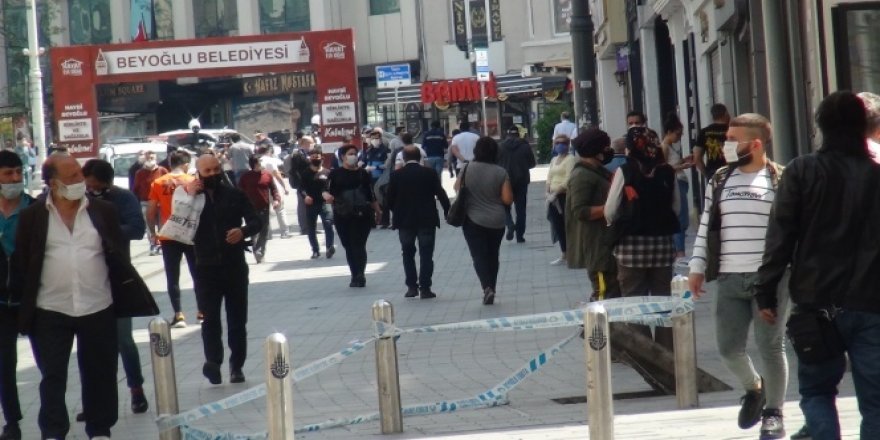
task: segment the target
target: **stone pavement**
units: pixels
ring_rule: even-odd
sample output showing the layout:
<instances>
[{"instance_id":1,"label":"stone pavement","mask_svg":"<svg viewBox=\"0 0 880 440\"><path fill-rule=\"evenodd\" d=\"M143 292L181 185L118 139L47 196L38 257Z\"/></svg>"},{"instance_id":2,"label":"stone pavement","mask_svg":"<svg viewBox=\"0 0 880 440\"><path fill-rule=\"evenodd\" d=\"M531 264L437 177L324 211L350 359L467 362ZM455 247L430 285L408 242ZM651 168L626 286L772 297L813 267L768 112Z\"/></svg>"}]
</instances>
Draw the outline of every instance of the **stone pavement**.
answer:
<instances>
[{"instance_id":1,"label":"stone pavement","mask_svg":"<svg viewBox=\"0 0 880 440\"><path fill-rule=\"evenodd\" d=\"M436 300L405 300L399 244L395 231L374 229L368 242L369 260L366 289L351 289L342 247L333 259L311 260L306 236L270 240L265 262L257 266L250 255L249 357L244 369L247 384L229 384L225 366L223 385L212 386L201 375L203 354L188 271L182 270L183 306L191 326L172 330L181 411L204 405L261 383L264 379L263 340L274 331L285 333L290 342L294 368L338 351L353 340L371 337L371 303L386 298L394 304L397 326L406 327L565 310L579 307L590 294L586 272L547 264L558 257L558 248L549 242L549 226L544 214L543 189L546 168L535 169L529 196L529 219L525 245L505 241L502 245L498 293L495 306L482 306L480 289L461 230L445 226L438 231L433 289L439 294ZM509 394L510 404L495 408L405 418L403 435L380 436L377 421L296 436L305 439L385 438L514 439L570 439L587 437L586 404L559 404L550 399L585 396L585 364L582 340L576 339L544 367ZM495 333L455 333L404 335L398 342L401 391L404 406L473 397L496 384L533 356L572 334L571 328ZM735 422L741 390L700 395L701 409L677 411L674 395L615 401L617 438L757 438L757 428L741 432ZM372 344L341 364L294 385L294 415L298 426L378 411L374 354ZM120 419L114 430L114 438L157 439L146 319L134 320L151 409L147 414L133 415L120 364ZM215 432L251 433L265 431L265 400L259 399L196 422L194 426ZM40 438L36 423L39 376L26 338L19 339L18 379L25 418L22 423L26 438ZM735 379L723 368L715 348L710 294L697 302L697 346L699 366L737 389ZM160 257L147 256L145 241L133 243L134 262L155 293L164 317L171 318ZM842 385L840 405L846 438L857 438L859 417L849 376ZM639 375L623 365L613 365L613 388L615 393L650 391ZM804 420L797 406L797 380L792 374L786 408L788 430L794 433ZM71 419L81 408L77 364L71 360L67 400ZM84 439L83 425L74 422L69 438ZM295 221L295 197L289 196L287 209L290 221ZM451 181L446 173L443 184L451 191ZM793 371L797 363L789 356Z\"/></svg>"}]
</instances>

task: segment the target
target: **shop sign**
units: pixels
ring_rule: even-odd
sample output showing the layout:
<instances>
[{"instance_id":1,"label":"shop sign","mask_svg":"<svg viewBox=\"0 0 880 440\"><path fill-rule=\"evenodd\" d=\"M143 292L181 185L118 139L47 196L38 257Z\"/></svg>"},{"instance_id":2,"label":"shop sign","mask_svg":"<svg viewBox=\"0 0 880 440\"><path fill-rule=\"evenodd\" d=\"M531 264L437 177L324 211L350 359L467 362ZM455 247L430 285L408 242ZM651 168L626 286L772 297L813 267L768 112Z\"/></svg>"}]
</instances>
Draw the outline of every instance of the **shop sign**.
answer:
<instances>
[{"instance_id":1,"label":"shop sign","mask_svg":"<svg viewBox=\"0 0 880 440\"><path fill-rule=\"evenodd\" d=\"M242 80L243 94L244 97L250 97L273 96L289 94L294 92L315 90L316 86L315 72L293 72L284 74L246 78Z\"/></svg>"},{"instance_id":2,"label":"shop sign","mask_svg":"<svg viewBox=\"0 0 880 440\"><path fill-rule=\"evenodd\" d=\"M471 102L480 100L480 82L472 78L447 81L424 82L421 86L421 101L427 105L436 101L445 102ZM489 81L485 82L486 94L486 98L497 98L497 84L494 75L490 74Z\"/></svg>"}]
</instances>

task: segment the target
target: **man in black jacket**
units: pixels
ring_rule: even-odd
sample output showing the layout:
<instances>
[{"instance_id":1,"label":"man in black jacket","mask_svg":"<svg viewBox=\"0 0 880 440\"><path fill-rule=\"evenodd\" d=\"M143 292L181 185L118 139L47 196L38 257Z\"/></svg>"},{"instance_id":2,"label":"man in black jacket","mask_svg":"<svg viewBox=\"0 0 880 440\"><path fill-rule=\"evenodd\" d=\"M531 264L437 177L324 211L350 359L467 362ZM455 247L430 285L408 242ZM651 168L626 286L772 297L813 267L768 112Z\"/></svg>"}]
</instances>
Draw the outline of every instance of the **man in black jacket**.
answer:
<instances>
[{"instance_id":1,"label":"man in black jacket","mask_svg":"<svg viewBox=\"0 0 880 440\"><path fill-rule=\"evenodd\" d=\"M431 291L433 268L433 258L436 230L440 225L435 199L439 200L443 208L445 218L450 206L450 202L442 186L438 175L431 169L420 165L421 153L416 146L407 146L403 150L404 167L391 174L387 192L387 202L393 212L393 227L398 230L402 251L407 290L405 297L409 299L418 295L423 299L435 298L436 294ZM420 257L420 271L417 273L415 264L416 240Z\"/></svg>"},{"instance_id":2,"label":"man in black jacket","mask_svg":"<svg viewBox=\"0 0 880 440\"><path fill-rule=\"evenodd\" d=\"M508 129L506 139L500 144L498 156L498 165L506 169L513 192L516 215L515 224L511 211L511 207L507 205L507 229L506 240L512 240L515 232L518 243L523 243L526 225L526 212L527 192L530 181L530 170L536 166L536 161L534 153L528 141L520 137L518 128L514 126Z\"/></svg>"},{"instance_id":3,"label":"man in black jacket","mask_svg":"<svg viewBox=\"0 0 880 440\"><path fill-rule=\"evenodd\" d=\"M755 294L761 318L770 323L777 321L778 284L791 264L790 297L794 306L789 322L789 330L797 322L827 322L812 328L836 329L840 342L828 344L827 355L808 360L799 352L798 374L802 408L812 439L840 439L840 429L835 401L839 383L846 369L846 353L849 357L862 419L861 438L875 438L880 431L880 348L880 251L878 183L878 170L866 148L865 136L868 127L863 102L850 92L837 92L825 98L817 110L816 119L824 140L817 152L796 158L786 168L775 197L766 235L763 263L758 271ZM799 339L794 333L794 347L798 347ZM824 317L834 317L831 323Z\"/></svg>"},{"instance_id":4,"label":"man in black jacket","mask_svg":"<svg viewBox=\"0 0 880 440\"><path fill-rule=\"evenodd\" d=\"M203 366L203 374L213 385L222 383L220 367L223 361L224 350L222 341L221 304L225 300L230 356L230 383L240 383L246 381L242 369L247 355L247 341L246 326L248 314L248 293L249 273L244 254L246 237L253 236L261 230L261 221L244 193L222 183L222 166L216 157L204 154L196 162L199 177L187 187L189 193L205 192L205 203L194 239L196 266L196 295L204 314L202 326L202 339L206 361ZM241 226L243 219L246 226Z\"/></svg>"},{"instance_id":5,"label":"man in black jacket","mask_svg":"<svg viewBox=\"0 0 880 440\"><path fill-rule=\"evenodd\" d=\"M426 166L432 169L441 177L444 166L444 157L448 148L448 143L446 134L442 128L440 122L435 120L431 124L431 129L425 133L423 140L422 147L428 156L424 158Z\"/></svg>"}]
</instances>

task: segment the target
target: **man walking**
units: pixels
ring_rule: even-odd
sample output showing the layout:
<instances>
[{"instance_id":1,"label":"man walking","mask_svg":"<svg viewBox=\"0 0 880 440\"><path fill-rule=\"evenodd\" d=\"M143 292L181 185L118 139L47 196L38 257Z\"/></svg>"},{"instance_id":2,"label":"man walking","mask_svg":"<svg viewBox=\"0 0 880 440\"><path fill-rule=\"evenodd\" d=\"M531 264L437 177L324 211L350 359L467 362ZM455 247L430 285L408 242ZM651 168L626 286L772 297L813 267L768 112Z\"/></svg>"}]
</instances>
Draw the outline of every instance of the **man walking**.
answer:
<instances>
[{"instance_id":1,"label":"man walking","mask_svg":"<svg viewBox=\"0 0 880 440\"><path fill-rule=\"evenodd\" d=\"M877 227L880 217L877 188L880 170L872 160L865 145L868 123L863 102L850 92L836 92L825 98L816 111L816 122L822 134L822 144L817 152L797 157L787 166L774 201L763 254L763 263L758 270L755 286L755 296L762 321L770 325L785 325L785 295L780 284L787 270L791 270L789 285L793 307L788 324L798 358L798 377L801 408L805 416L809 434L816 440L840 439L841 433L835 401L839 383L850 364L861 416L861 439L876 438L880 430L880 370L876 367L880 353L880 301L878 277L880 270L880 250ZM798 336L806 333L816 335L826 344L812 344L809 352L799 350L802 341Z\"/></svg>"},{"instance_id":2,"label":"man walking","mask_svg":"<svg viewBox=\"0 0 880 440\"><path fill-rule=\"evenodd\" d=\"M474 149L480 136L472 131L470 122L464 121L459 124L460 132L452 138L450 149L451 155L457 159L457 167L459 174L463 167L474 158Z\"/></svg>"},{"instance_id":3,"label":"man walking","mask_svg":"<svg viewBox=\"0 0 880 440\"><path fill-rule=\"evenodd\" d=\"M254 258L258 264L262 262L265 256L267 239L269 235L270 208L280 204L281 198L273 180L273 176L267 171L263 169L259 158L255 156L249 159L251 170L243 174L239 181L239 187L248 198L262 224L260 230L257 234L253 247Z\"/></svg>"},{"instance_id":4,"label":"man walking","mask_svg":"<svg viewBox=\"0 0 880 440\"><path fill-rule=\"evenodd\" d=\"M506 207L506 219L507 229L506 238L509 242L516 234L517 243L525 243L527 190L530 182L530 170L536 166L536 161L534 153L528 142L520 137L518 129L514 126L508 129L507 136L499 147L498 164L507 171L513 192L516 217L515 223L511 211L511 206Z\"/></svg>"},{"instance_id":5,"label":"man walking","mask_svg":"<svg viewBox=\"0 0 880 440\"><path fill-rule=\"evenodd\" d=\"M158 165L155 152L148 151L144 153L145 160L141 168L135 173L132 191L137 197L141 205L144 218L146 219L149 202L149 196L152 184L158 178L168 173L168 170ZM158 240L155 235L148 235L148 239L150 243L150 255L158 255L160 249ZM158 218L154 218L153 221L158 223Z\"/></svg>"},{"instance_id":6,"label":"man walking","mask_svg":"<svg viewBox=\"0 0 880 440\"><path fill-rule=\"evenodd\" d=\"M22 417L16 379L17 365L17 350L19 303L7 281L0 284L0 339L0 403L6 423L0 436L0 440L18 440L22 438L19 423ZM0 279L10 280L10 261L15 249L15 236L19 221L21 211L33 203L34 199L24 192L23 169L26 165L12 150L2 150L0 154L0 246Z\"/></svg>"},{"instance_id":7,"label":"man walking","mask_svg":"<svg viewBox=\"0 0 880 440\"><path fill-rule=\"evenodd\" d=\"M728 166L719 170L709 182L706 190L705 205L693 250L689 278L690 289L698 299L702 295L704 282L718 279L715 303L715 319L718 350L728 369L736 375L745 391L737 423L741 429L748 429L762 421L760 439L776 439L785 437L782 409L788 382L788 367L784 344L785 321L788 311L788 295L785 289L781 289L778 303L780 320L774 324L759 320L752 287L758 276L757 272L761 264L768 221L782 171L781 167L767 158L771 129L769 121L761 115L745 114L731 120L723 150ZM746 351L749 329L753 325L757 345L765 367L764 376L758 373Z\"/></svg>"},{"instance_id":8,"label":"man walking","mask_svg":"<svg viewBox=\"0 0 880 440\"><path fill-rule=\"evenodd\" d=\"M212 385L222 383L221 370L224 354L222 338L221 303L225 303L228 336L230 383L240 383L246 381L242 370L247 354L247 334L249 270L244 257L245 246L244 239L258 233L262 228L262 223L244 193L222 183L223 171L219 161L215 156L203 155L197 161L198 179L190 183L187 188L189 193L205 192L205 203L194 239L196 267L196 292L204 310L204 320L202 324L202 340L206 360L202 372Z\"/></svg>"},{"instance_id":9,"label":"man walking","mask_svg":"<svg viewBox=\"0 0 880 440\"><path fill-rule=\"evenodd\" d=\"M118 212L125 254L130 255L130 240L142 240L146 228L139 204L134 194L130 191L113 185L114 171L110 163L97 159L91 159L84 164L82 170L89 195L96 199L110 202ZM117 330L118 350L126 376L126 380L131 396L131 408L134 413L143 413L147 411L149 406L143 390L143 377L138 349L133 339L132 332L132 318L128 317L117 318ZM77 414L77 421L85 421L85 413Z\"/></svg>"},{"instance_id":10,"label":"man walking","mask_svg":"<svg viewBox=\"0 0 880 440\"><path fill-rule=\"evenodd\" d=\"M711 107L710 112L713 119L713 123L701 129L699 132L696 144L693 149L695 164L696 168L708 179L712 177L719 168L725 165L725 161L722 147L726 139L730 117L727 109L724 104L717 103Z\"/></svg>"},{"instance_id":11,"label":"man walking","mask_svg":"<svg viewBox=\"0 0 880 440\"><path fill-rule=\"evenodd\" d=\"M20 224L16 234L14 286L21 291L20 330L29 336L41 376L38 422L43 439L64 439L70 427L65 400L68 366L73 342L76 337L86 434L92 439L109 439L111 428L118 419L117 372L117 310L127 310L133 313L118 316L149 316L159 312L150 295L132 290L139 285L145 287L129 261L115 207L107 202L85 198L86 187L79 163L71 156L54 155L43 164L43 177L49 189L47 196L21 211Z\"/></svg>"},{"instance_id":12,"label":"man walking","mask_svg":"<svg viewBox=\"0 0 880 440\"><path fill-rule=\"evenodd\" d=\"M261 146L257 148L257 156L259 157L261 168L269 173L274 178L276 189L286 195L290 194L288 190L280 170L283 166L283 162L276 157L272 147ZM283 240L290 237L287 215L284 204L284 198L279 196L279 202L272 205L280 230L280 236ZM252 168L249 161L249 168Z\"/></svg>"},{"instance_id":13,"label":"man walking","mask_svg":"<svg viewBox=\"0 0 880 440\"><path fill-rule=\"evenodd\" d=\"M241 136L237 133L230 134L230 141L233 142L228 148L227 155L231 165L234 178L233 183L237 185L241 175L249 170L248 160L250 156L254 155L255 149L254 145L249 144L242 141Z\"/></svg>"},{"instance_id":14,"label":"man walking","mask_svg":"<svg viewBox=\"0 0 880 440\"><path fill-rule=\"evenodd\" d=\"M431 129L425 133L423 140L422 147L427 156L424 165L434 170L441 177L444 166L444 157L448 148L448 143L446 134L442 128L440 122L435 120L431 124Z\"/></svg>"},{"instance_id":15,"label":"man walking","mask_svg":"<svg viewBox=\"0 0 880 440\"><path fill-rule=\"evenodd\" d=\"M168 295L174 312L174 316L171 321L171 328L185 328L187 324L181 306L181 292L179 283L181 259L185 256L194 285L194 290L197 290L197 280L194 273L195 261L192 245L186 244L159 236L158 232L172 214L172 205L173 193L178 186L184 186L193 181L194 177L188 174L191 157L186 151L179 150L171 153L168 157L170 172L156 179L151 186L147 211L147 220L148 233L152 236L156 236L161 246L166 278Z\"/></svg>"},{"instance_id":16,"label":"man walking","mask_svg":"<svg viewBox=\"0 0 880 440\"><path fill-rule=\"evenodd\" d=\"M398 230L402 251L407 290L404 297L412 298L418 295L423 299L435 298L436 294L431 290L433 270L433 258L436 230L440 225L435 199L439 200L444 212L444 219L450 207L450 203L447 195L442 187L439 176L431 169L420 164L421 154L420 150L411 144L403 149L404 167L391 174L387 192L387 201L393 212L393 227ZM417 273L415 262L416 240L418 240L418 250L420 257L420 269Z\"/></svg>"},{"instance_id":17,"label":"man walking","mask_svg":"<svg viewBox=\"0 0 880 440\"><path fill-rule=\"evenodd\" d=\"M555 125L551 141L556 139L560 135L566 136L570 139L575 139L578 135L577 125L571 121L570 113L567 111L563 111L560 115L560 122Z\"/></svg>"}]
</instances>

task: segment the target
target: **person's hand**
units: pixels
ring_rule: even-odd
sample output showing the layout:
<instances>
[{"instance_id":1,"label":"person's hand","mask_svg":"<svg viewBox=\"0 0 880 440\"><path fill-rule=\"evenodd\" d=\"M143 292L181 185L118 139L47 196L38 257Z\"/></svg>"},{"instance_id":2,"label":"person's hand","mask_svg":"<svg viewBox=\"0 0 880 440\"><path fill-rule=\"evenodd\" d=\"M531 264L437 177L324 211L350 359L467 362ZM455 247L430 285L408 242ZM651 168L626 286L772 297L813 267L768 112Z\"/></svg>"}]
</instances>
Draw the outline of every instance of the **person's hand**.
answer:
<instances>
[{"instance_id":1,"label":"person's hand","mask_svg":"<svg viewBox=\"0 0 880 440\"><path fill-rule=\"evenodd\" d=\"M382 213L381 209L375 209L374 211L376 224L380 224L382 219Z\"/></svg>"},{"instance_id":2,"label":"person's hand","mask_svg":"<svg viewBox=\"0 0 880 440\"><path fill-rule=\"evenodd\" d=\"M376 169L376 167L371 165L369 165L365 167L365 169L366 171L371 172Z\"/></svg>"},{"instance_id":3,"label":"person's hand","mask_svg":"<svg viewBox=\"0 0 880 440\"><path fill-rule=\"evenodd\" d=\"M323 199L328 203L333 203L335 199L329 192L324 192L322 195Z\"/></svg>"},{"instance_id":4,"label":"person's hand","mask_svg":"<svg viewBox=\"0 0 880 440\"><path fill-rule=\"evenodd\" d=\"M776 308L766 308L759 310L759 314L760 318L770 325L775 325L777 316Z\"/></svg>"},{"instance_id":5,"label":"person's hand","mask_svg":"<svg viewBox=\"0 0 880 440\"><path fill-rule=\"evenodd\" d=\"M703 287L705 279L705 274L691 272L688 277L688 282L689 288L691 292L695 298L700 298L705 291Z\"/></svg>"},{"instance_id":6,"label":"person's hand","mask_svg":"<svg viewBox=\"0 0 880 440\"><path fill-rule=\"evenodd\" d=\"M305 205L310 206L314 203L314 202L313 198L309 196L306 196L305 195L304 200Z\"/></svg>"},{"instance_id":7,"label":"person's hand","mask_svg":"<svg viewBox=\"0 0 880 440\"><path fill-rule=\"evenodd\" d=\"M279 205L280 207L280 202L277 200L273 200L272 205L273 209L278 208Z\"/></svg>"},{"instance_id":8,"label":"person's hand","mask_svg":"<svg viewBox=\"0 0 880 440\"><path fill-rule=\"evenodd\" d=\"M204 187L202 181L199 179L195 179L185 185L184 188L187 193L191 195L197 194L203 191Z\"/></svg>"},{"instance_id":9,"label":"person's hand","mask_svg":"<svg viewBox=\"0 0 880 440\"><path fill-rule=\"evenodd\" d=\"M237 244L245 237L241 228L234 228L227 231L226 236L226 242L229 244Z\"/></svg>"},{"instance_id":10,"label":"person's hand","mask_svg":"<svg viewBox=\"0 0 880 440\"><path fill-rule=\"evenodd\" d=\"M284 190L284 194L287 195L289 195L289 190L285 188Z\"/></svg>"}]
</instances>

